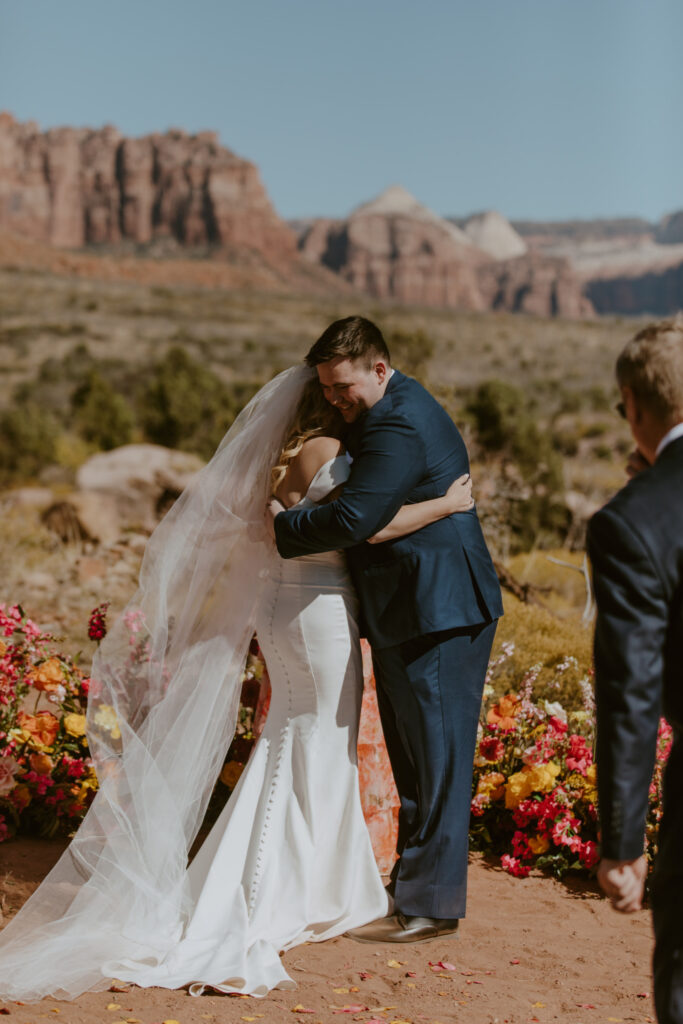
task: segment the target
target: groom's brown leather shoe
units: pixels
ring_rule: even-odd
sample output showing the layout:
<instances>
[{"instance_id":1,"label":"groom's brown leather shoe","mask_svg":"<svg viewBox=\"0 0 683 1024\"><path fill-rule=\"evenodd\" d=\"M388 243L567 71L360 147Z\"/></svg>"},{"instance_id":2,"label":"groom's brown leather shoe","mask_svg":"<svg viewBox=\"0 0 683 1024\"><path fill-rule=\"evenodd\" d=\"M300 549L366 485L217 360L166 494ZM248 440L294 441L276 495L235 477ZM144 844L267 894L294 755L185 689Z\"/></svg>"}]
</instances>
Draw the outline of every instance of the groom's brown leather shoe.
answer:
<instances>
[{"instance_id":1,"label":"groom's brown leather shoe","mask_svg":"<svg viewBox=\"0 0 683 1024\"><path fill-rule=\"evenodd\" d=\"M344 935L360 942L396 942L403 943L428 941L444 935L455 935L459 925L459 919L439 919L405 915L400 912L348 931Z\"/></svg>"}]
</instances>

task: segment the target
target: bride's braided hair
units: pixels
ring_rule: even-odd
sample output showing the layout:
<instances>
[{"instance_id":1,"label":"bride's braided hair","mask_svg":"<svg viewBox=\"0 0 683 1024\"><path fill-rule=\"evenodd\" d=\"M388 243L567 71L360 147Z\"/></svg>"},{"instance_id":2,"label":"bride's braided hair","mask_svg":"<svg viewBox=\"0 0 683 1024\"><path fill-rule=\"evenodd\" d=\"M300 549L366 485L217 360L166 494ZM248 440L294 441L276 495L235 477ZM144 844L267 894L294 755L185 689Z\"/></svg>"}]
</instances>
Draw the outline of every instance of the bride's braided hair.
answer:
<instances>
[{"instance_id":1,"label":"bride's braided hair","mask_svg":"<svg viewBox=\"0 0 683 1024\"><path fill-rule=\"evenodd\" d=\"M306 384L277 463L271 470L271 493L275 493L285 476L289 465L300 452L305 442L311 437L320 435L336 437L341 437L343 429L343 421L337 410L324 398L320 384L316 376Z\"/></svg>"}]
</instances>

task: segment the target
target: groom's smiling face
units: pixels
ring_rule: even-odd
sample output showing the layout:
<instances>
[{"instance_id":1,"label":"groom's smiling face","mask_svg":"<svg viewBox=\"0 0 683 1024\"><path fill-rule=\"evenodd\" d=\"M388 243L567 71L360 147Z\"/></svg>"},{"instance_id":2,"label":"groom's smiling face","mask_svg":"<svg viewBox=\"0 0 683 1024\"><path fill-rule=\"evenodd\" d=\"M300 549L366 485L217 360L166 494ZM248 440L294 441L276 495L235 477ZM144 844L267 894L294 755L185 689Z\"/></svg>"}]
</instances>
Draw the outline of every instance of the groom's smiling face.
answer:
<instances>
[{"instance_id":1,"label":"groom's smiling face","mask_svg":"<svg viewBox=\"0 0 683 1024\"><path fill-rule=\"evenodd\" d=\"M379 360L369 365L362 359L353 360L341 356L317 365L317 371L325 398L338 409L347 423L353 422L383 396L389 376L390 369L385 361Z\"/></svg>"}]
</instances>

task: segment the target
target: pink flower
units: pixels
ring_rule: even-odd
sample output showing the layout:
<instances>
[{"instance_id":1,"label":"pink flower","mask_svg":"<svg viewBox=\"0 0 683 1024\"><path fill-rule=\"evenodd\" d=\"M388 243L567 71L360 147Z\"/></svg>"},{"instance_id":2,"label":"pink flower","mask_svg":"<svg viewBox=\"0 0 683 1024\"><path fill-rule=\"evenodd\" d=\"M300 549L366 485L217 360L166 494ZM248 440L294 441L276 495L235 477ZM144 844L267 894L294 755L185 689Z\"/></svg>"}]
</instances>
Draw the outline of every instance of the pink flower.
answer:
<instances>
[{"instance_id":1,"label":"pink flower","mask_svg":"<svg viewBox=\"0 0 683 1024\"><path fill-rule=\"evenodd\" d=\"M524 878L528 876L531 869L529 865L522 864L517 858L513 857L508 854L504 854L501 858L501 865L507 872L518 878Z\"/></svg>"},{"instance_id":2,"label":"pink flower","mask_svg":"<svg viewBox=\"0 0 683 1024\"><path fill-rule=\"evenodd\" d=\"M581 844L581 838L575 833L580 826L579 820L568 815L567 814L555 821L551 830L551 835L553 840L556 845L563 845L574 851L578 851Z\"/></svg>"},{"instance_id":3,"label":"pink flower","mask_svg":"<svg viewBox=\"0 0 683 1024\"><path fill-rule=\"evenodd\" d=\"M8 794L15 786L17 781L15 776L20 767L19 763L14 757L8 756L0 756L0 796Z\"/></svg>"}]
</instances>

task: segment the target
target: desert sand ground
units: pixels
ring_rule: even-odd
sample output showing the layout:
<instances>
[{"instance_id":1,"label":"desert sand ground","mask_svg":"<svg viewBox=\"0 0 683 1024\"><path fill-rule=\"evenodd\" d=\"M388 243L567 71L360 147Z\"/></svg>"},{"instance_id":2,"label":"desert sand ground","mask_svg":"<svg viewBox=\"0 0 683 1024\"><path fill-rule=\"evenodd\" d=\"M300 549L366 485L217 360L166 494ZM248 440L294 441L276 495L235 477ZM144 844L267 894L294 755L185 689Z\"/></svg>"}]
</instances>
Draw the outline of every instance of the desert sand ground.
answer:
<instances>
[{"instance_id":1,"label":"desert sand ground","mask_svg":"<svg viewBox=\"0 0 683 1024\"><path fill-rule=\"evenodd\" d=\"M651 926L647 910L625 918L615 913L590 882L561 882L539 875L517 880L477 855L471 861L468 915L457 936L409 946L360 944L343 937L319 944L307 944L285 953L283 961L298 987L292 991L274 991L264 999L206 994L194 999L183 990L135 989L85 994L73 1003L47 999L36 1005L2 1004L0 1011L17 1024L54 1020L69 1024L237 1024L243 1021L264 1024L299 1020L323 1024L346 1020L392 1024L532 1024L559 1021L580 1024L653 1021L650 972ZM64 847L63 841L18 839L0 847L0 896L6 921L28 897Z\"/></svg>"}]
</instances>

